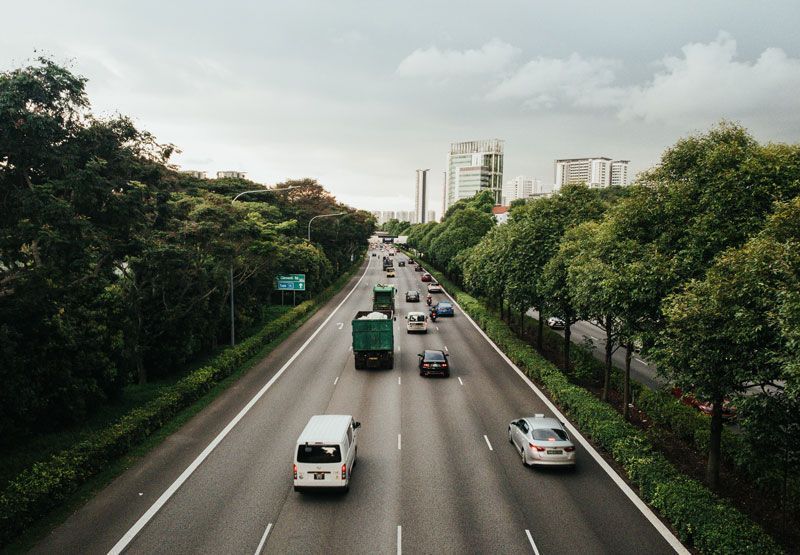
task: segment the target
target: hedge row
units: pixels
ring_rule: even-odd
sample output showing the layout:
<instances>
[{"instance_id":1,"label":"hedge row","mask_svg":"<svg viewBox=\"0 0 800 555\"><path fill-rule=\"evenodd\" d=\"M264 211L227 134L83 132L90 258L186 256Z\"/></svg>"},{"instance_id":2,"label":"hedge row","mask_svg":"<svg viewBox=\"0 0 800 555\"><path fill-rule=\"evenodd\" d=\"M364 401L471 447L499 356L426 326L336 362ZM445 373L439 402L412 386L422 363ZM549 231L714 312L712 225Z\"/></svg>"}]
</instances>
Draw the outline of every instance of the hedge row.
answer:
<instances>
[{"instance_id":1,"label":"hedge row","mask_svg":"<svg viewBox=\"0 0 800 555\"><path fill-rule=\"evenodd\" d=\"M12 480L0 496L0 546L6 545L21 533L31 523L64 502L83 484L167 423L181 411L202 397L221 381L232 374L267 345L291 327L296 325L322 305L345 284L356 268L352 269L315 298L304 302L266 325L259 331L236 346L221 353L208 364L194 371L173 385L168 387L156 398L144 405L129 412L114 424L100 431L92 437L58 453L46 460L36 463Z\"/></svg>"},{"instance_id":2,"label":"hedge row","mask_svg":"<svg viewBox=\"0 0 800 555\"><path fill-rule=\"evenodd\" d=\"M613 457L639 489L641 497L659 512L675 529L681 541L702 553L718 554L739 553L783 553L782 549L756 524L724 500L720 499L702 484L682 474L662 455L653 448L645 434L627 422L609 405L600 401L588 391L571 383L565 375L522 340L501 320L476 299L457 288L442 275L428 268L456 299L460 305L507 355L533 379L540 383L553 401L568 414L582 432Z\"/></svg>"}]
</instances>

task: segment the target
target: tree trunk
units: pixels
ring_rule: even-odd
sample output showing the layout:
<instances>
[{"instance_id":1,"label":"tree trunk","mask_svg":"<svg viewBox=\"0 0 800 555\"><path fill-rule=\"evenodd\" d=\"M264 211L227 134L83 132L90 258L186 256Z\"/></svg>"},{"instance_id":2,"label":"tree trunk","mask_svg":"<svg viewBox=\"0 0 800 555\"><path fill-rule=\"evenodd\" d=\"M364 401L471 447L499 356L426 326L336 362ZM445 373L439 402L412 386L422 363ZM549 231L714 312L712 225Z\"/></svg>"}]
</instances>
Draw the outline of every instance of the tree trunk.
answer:
<instances>
[{"instance_id":1,"label":"tree trunk","mask_svg":"<svg viewBox=\"0 0 800 555\"><path fill-rule=\"evenodd\" d=\"M147 383L147 372L145 367L143 363L142 357L140 353L136 353L136 364L138 380L138 385L143 385Z\"/></svg>"},{"instance_id":2,"label":"tree trunk","mask_svg":"<svg viewBox=\"0 0 800 555\"><path fill-rule=\"evenodd\" d=\"M626 346L624 382L623 393L623 415L626 420L628 420L630 415L629 404L630 406L630 370L632 354L632 346L630 342Z\"/></svg>"},{"instance_id":3,"label":"tree trunk","mask_svg":"<svg viewBox=\"0 0 800 555\"><path fill-rule=\"evenodd\" d=\"M568 373L570 372L570 349L571 337L570 320L566 318L566 322L564 332L564 363L563 370Z\"/></svg>"},{"instance_id":4,"label":"tree trunk","mask_svg":"<svg viewBox=\"0 0 800 555\"><path fill-rule=\"evenodd\" d=\"M524 309L520 309L520 316L519 325L520 333L520 337L524 339L525 325L525 311Z\"/></svg>"},{"instance_id":5,"label":"tree trunk","mask_svg":"<svg viewBox=\"0 0 800 555\"><path fill-rule=\"evenodd\" d=\"M711 420L711 429L708 459L706 474L706 484L713 490L717 490L719 485L720 457L721 452L722 418L722 409L723 397L717 394L713 400Z\"/></svg>"},{"instance_id":6,"label":"tree trunk","mask_svg":"<svg viewBox=\"0 0 800 555\"><path fill-rule=\"evenodd\" d=\"M540 309L538 313L539 318L538 319L537 342L537 349L542 353L543 345L543 331L544 323L541 311Z\"/></svg>"},{"instance_id":7,"label":"tree trunk","mask_svg":"<svg viewBox=\"0 0 800 555\"><path fill-rule=\"evenodd\" d=\"M610 385L610 381L612 366L612 353L613 349L612 334L612 329L611 318L607 316L605 319L606 343L605 348L605 363L602 395L601 397L602 401L607 402Z\"/></svg>"}]
</instances>

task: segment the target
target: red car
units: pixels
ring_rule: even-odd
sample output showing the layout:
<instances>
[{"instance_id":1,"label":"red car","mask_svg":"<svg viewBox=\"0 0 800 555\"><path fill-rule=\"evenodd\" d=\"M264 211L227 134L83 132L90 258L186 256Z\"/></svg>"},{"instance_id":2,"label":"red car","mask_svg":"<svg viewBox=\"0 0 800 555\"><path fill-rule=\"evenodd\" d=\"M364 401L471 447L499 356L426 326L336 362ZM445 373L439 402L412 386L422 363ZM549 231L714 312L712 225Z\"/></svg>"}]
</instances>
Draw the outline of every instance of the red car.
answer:
<instances>
[{"instance_id":1,"label":"red car","mask_svg":"<svg viewBox=\"0 0 800 555\"><path fill-rule=\"evenodd\" d=\"M432 280L432 275L426 272L421 276L421 281L424 282L431 282Z\"/></svg>"},{"instance_id":2,"label":"red car","mask_svg":"<svg viewBox=\"0 0 800 555\"><path fill-rule=\"evenodd\" d=\"M671 391L673 396L684 404L695 408L705 414L711 417L712 409L712 403L705 401L700 401L690 392L684 393L680 387L673 387ZM732 420L736 418L736 409L731 403L730 399L724 399L723 404L722 413L723 419Z\"/></svg>"}]
</instances>

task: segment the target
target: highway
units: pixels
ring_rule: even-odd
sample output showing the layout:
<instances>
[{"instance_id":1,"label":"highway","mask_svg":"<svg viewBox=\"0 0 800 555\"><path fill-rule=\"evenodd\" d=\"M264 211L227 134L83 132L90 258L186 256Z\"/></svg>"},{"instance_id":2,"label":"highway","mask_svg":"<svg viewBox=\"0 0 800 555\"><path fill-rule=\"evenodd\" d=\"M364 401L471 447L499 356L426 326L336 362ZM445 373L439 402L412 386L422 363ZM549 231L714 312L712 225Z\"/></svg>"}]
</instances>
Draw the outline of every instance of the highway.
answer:
<instances>
[{"instance_id":1,"label":"highway","mask_svg":"<svg viewBox=\"0 0 800 555\"><path fill-rule=\"evenodd\" d=\"M370 257L364 270L292 336L185 425L100 492L34 548L37 553L329 553L645 553L687 552L647 508L642 510L598 460L576 439L578 463L575 470L536 470L524 467L519 456L507 441L507 425L513 418L551 412L547 405L459 309L453 318L439 319L425 335L406 335L403 316L409 310L424 310L425 303L405 303L405 290L426 291L412 265L397 269L397 278L386 279L379 266L380 257ZM311 415L324 414L353 414L362 424L350 491L346 494L298 494L292 490L291 469L295 441ZM395 366L394 370L354 370L349 321L356 311L371 308L371 287L388 280L398 286ZM450 379L419 377L416 354L426 348L447 348L452 370Z\"/></svg>"}]
</instances>

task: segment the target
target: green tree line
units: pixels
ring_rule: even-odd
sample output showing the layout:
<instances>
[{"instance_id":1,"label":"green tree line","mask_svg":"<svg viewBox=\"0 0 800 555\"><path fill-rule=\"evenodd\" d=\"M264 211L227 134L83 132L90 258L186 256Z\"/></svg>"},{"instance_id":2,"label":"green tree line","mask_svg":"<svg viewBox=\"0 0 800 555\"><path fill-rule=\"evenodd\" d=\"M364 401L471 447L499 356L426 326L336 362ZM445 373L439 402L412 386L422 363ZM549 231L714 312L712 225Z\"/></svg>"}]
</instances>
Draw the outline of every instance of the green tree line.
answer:
<instances>
[{"instance_id":1,"label":"green tree line","mask_svg":"<svg viewBox=\"0 0 800 555\"><path fill-rule=\"evenodd\" d=\"M375 224L372 215L343 206L314 179L281 182L273 192L245 179L198 179L179 172L168 163L175 147L158 143L152 135L135 127L127 117L100 118L93 115L86 92L86 79L46 58L28 66L0 74L0 406L0 443L7 445L27 435L82 421L97 408L120 397L126 385L179 373L188 363L228 342L231 280L234 288L237 330L247 330L264 320L266 307L281 300L272 289L276 273L306 273L308 292L313 295L331 283L363 252ZM316 215L345 211L344 216L314 221L311 242L306 240L308 222ZM234 201L234 195L258 189Z\"/></svg>"},{"instance_id":2,"label":"green tree line","mask_svg":"<svg viewBox=\"0 0 800 555\"><path fill-rule=\"evenodd\" d=\"M718 485L724 400L748 393L738 400L743 431L752 440L754 461L779 469L798 468L796 439L789 436L798 429L798 372L800 368L800 184L800 145L760 144L741 126L724 122L704 133L682 139L664 153L656 166L638 177L636 184L623 188L591 189L579 184L565 186L552 196L513 205L508 224L493 225L488 196L459 201L449 209L443 222L409 226L409 243L468 290L487 299L519 327L524 326L523 316L531 307L539 311L538 347L542 349L542 324L547 316L559 316L567 324L563 346L565 370L570 368L570 323L590 319L602 328L606 336L603 399L608 395L612 353L620 346L626 353L624 408L628 414L631 354L638 346L670 382L713 404L706 480L713 488Z\"/></svg>"}]
</instances>

